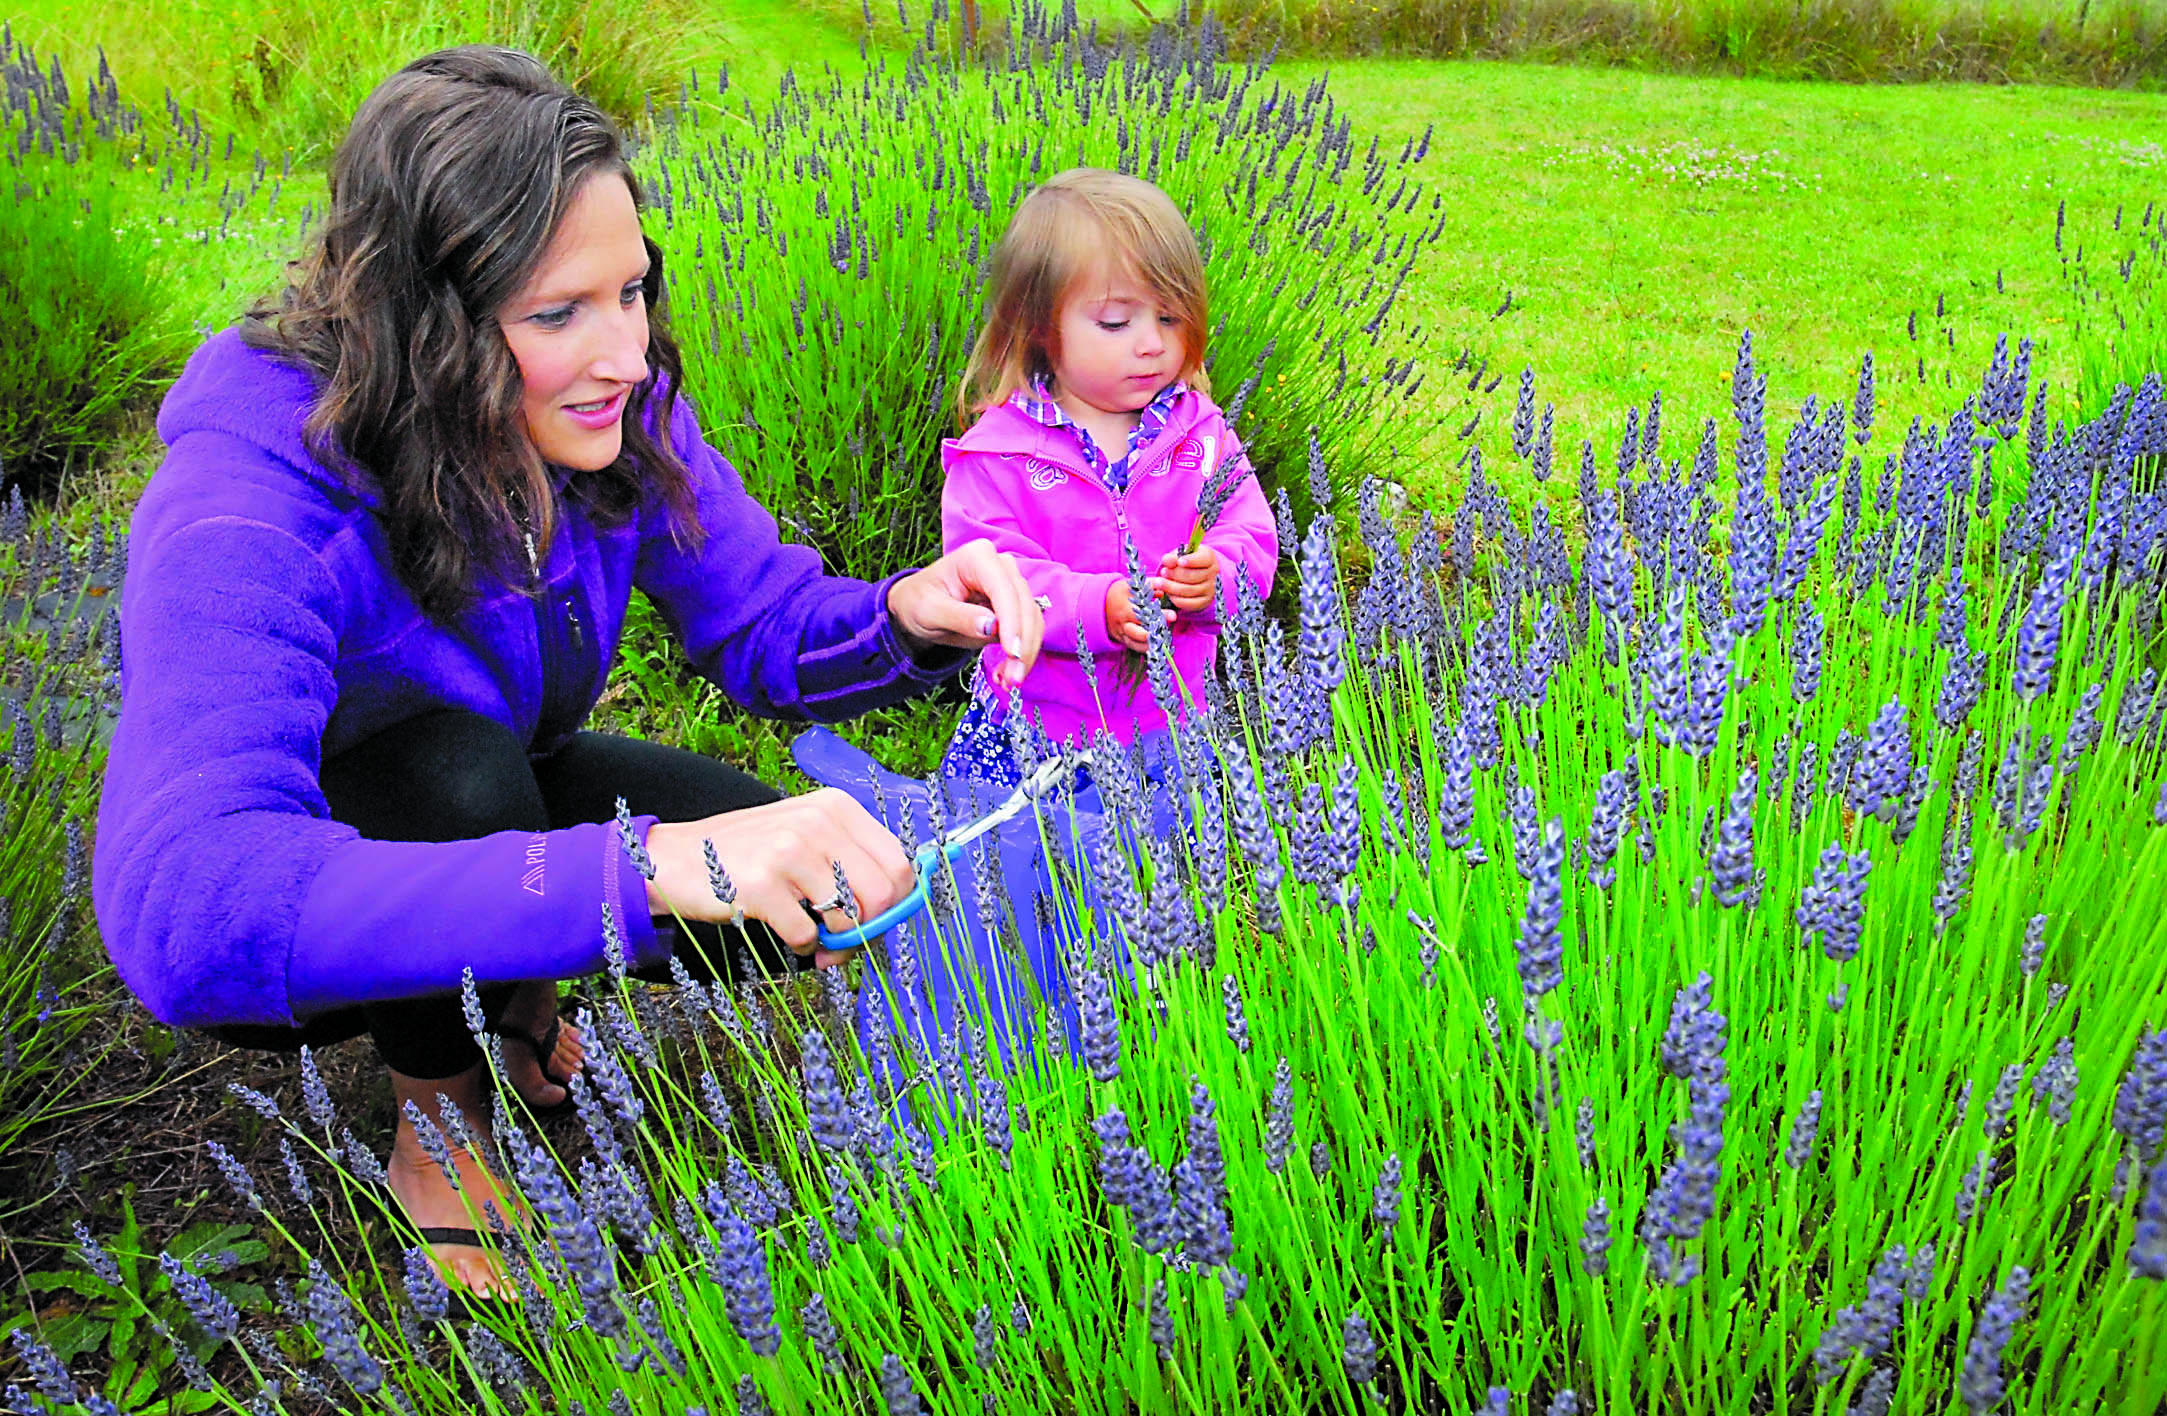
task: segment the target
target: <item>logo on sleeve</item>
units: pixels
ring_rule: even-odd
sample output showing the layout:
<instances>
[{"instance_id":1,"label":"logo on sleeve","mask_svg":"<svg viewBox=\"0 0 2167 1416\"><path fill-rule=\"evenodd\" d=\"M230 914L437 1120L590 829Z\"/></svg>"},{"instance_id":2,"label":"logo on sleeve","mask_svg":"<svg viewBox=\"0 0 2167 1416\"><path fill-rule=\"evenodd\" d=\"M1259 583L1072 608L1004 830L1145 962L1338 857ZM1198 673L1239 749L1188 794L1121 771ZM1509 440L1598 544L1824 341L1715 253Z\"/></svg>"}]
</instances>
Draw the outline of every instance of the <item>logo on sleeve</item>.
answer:
<instances>
[{"instance_id":1,"label":"logo on sleeve","mask_svg":"<svg viewBox=\"0 0 2167 1416\"><path fill-rule=\"evenodd\" d=\"M530 838L525 848L523 872L521 878L521 887L527 892L536 896L544 896L546 835L536 834Z\"/></svg>"}]
</instances>

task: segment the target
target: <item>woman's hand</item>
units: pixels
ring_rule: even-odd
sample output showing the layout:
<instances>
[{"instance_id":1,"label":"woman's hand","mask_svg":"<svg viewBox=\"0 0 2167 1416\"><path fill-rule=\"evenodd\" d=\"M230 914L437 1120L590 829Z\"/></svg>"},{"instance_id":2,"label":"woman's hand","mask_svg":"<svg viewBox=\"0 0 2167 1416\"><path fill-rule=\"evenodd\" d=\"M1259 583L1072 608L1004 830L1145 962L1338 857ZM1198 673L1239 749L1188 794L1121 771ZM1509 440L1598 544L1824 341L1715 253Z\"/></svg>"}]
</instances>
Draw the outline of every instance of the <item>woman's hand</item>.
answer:
<instances>
[{"instance_id":1,"label":"woman's hand","mask_svg":"<svg viewBox=\"0 0 2167 1416\"><path fill-rule=\"evenodd\" d=\"M1041 610L1013 558L995 550L990 540L973 540L892 586L887 607L898 629L907 637L922 643L969 649L981 648L998 638L1009 659L999 670L1002 689L1019 687L1039 653L1043 630Z\"/></svg>"},{"instance_id":2,"label":"woman's hand","mask_svg":"<svg viewBox=\"0 0 2167 1416\"><path fill-rule=\"evenodd\" d=\"M858 919L870 919L899 901L915 884L912 866L899 841L852 797L831 787L763 806L742 809L687 823L658 823L650 829L646 845L656 871L647 888L652 913L722 923L755 918L770 926L793 953L814 958L823 967L848 957L846 953L818 948L816 926L804 903L825 904L835 897L837 866L849 883ZM717 859L736 889L734 906L716 899L707 870L702 842L712 842ZM851 915L836 907L821 915L831 933L849 930Z\"/></svg>"}]
</instances>

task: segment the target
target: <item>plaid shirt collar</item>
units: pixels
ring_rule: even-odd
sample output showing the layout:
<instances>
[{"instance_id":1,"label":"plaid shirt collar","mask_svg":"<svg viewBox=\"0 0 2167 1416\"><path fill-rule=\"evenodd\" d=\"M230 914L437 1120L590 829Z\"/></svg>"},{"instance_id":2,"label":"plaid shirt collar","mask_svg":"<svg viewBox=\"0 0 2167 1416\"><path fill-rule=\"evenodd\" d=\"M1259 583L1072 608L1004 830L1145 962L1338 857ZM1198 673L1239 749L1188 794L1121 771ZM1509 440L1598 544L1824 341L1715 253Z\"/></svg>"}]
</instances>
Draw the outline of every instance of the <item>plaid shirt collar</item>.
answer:
<instances>
[{"instance_id":1,"label":"plaid shirt collar","mask_svg":"<svg viewBox=\"0 0 2167 1416\"><path fill-rule=\"evenodd\" d=\"M1184 381L1177 379L1165 386L1142 412L1137 426L1130 431L1121 459L1109 466L1104 451L1097 446L1088 432L1068 415L1043 381L1034 379L1027 387L1012 394L1010 404L1045 428L1068 428L1074 436L1087 469L1113 485L1123 485L1135 454L1155 440L1164 429L1178 400L1189 391Z\"/></svg>"}]
</instances>

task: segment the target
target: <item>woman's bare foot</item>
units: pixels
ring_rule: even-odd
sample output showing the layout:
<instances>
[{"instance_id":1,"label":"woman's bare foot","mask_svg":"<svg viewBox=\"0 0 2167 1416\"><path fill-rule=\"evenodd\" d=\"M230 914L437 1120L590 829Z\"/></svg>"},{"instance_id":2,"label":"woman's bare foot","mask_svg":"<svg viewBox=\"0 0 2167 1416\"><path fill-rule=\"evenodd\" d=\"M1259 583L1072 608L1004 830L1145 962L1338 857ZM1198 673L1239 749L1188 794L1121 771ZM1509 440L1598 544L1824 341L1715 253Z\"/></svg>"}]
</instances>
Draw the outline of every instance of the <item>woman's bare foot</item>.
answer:
<instances>
[{"instance_id":1,"label":"woman's bare foot","mask_svg":"<svg viewBox=\"0 0 2167 1416\"><path fill-rule=\"evenodd\" d=\"M547 1109L560 1105L569 1097L566 1088L554 1078L568 1079L577 1074L584 1061L583 1040L578 1029L567 1022L560 1024L553 1048L546 1057L537 1056L535 1048L511 1037L501 1054L507 1080L521 1099L534 1108ZM500 1021L505 1028L542 1043L547 1041L551 1023L557 1020L557 989L554 981L529 981L518 985Z\"/></svg>"},{"instance_id":2,"label":"woman's bare foot","mask_svg":"<svg viewBox=\"0 0 2167 1416\"><path fill-rule=\"evenodd\" d=\"M483 1094L483 1068L479 1063L469 1071L448 1079L420 1080L392 1072L394 1097L401 1114L387 1171L389 1189L412 1224L420 1229L442 1227L474 1230L485 1236L490 1230L492 1209L508 1225L523 1225L526 1215L507 1195L482 1158L455 1147L451 1155L462 1187L456 1191L422 1146L413 1124L405 1116L405 1102L412 1100L424 1116L444 1128L437 1093L445 1094L462 1114L467 1127L487 1148L491 1135ZM455 1291L467 1291L484 1298L514 1298L514 1286L495 1257L484 1248L458 1243L431 1243L426 1246L439 1276Z\"/></svg>"}]
</instances>

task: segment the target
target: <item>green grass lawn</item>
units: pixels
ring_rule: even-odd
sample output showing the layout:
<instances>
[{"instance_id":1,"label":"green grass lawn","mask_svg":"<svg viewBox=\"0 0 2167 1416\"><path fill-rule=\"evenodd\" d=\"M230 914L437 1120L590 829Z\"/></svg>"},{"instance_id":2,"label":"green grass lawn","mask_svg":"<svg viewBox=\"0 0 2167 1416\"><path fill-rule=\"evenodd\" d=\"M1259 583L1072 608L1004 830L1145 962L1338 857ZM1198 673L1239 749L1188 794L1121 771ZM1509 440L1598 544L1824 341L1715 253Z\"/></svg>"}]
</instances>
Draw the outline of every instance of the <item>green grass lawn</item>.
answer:
<instances>
[{"instance_id":1,"label":"green grass lawn","mask_svg":"<svg viewBox=\"0 0 2167 1416\"><path fill-rule=\"evenodd\" d=\"M1451 361L1464 341L1510 372L1535 368L1540 398L1558 403L1559 439L1616 440L1625 407L1661 389L1672 428L1722 409L1740 332L1751 329L1769 381L1770 420L1792 415L1805 393L1848 394L1865 351L1876 351L1884 419L1949 405L1942 373L1962 381L1985 368L1997 331L2036 338L2035 367L2056 378L2070 306L2053 236L2057 202L2068 201L2071 240L2108 235L2115 210L2167 197L2167 97L2064 89L1957 86L1853 87L1475 63L1372 61L1331 66L1332 89L1358 122L1393 146L1436 123L1425 172L1455 213L1451 233L1409 284L1410 314L1438 331L1432 361ZM1446 404L1432 408L1430 455L1405 475L1429 488L1450 468L1434 457L1439 424L1466 420ZM1513 376L1491 397L1489 451L1507 450ZM1322 67L1288 64L1282 77L1300 85ZM1935 389L1924 397L1915 374L1922 353ZM1513 310L1489 321L1508 288ZM1906 333L1910 313L1919 314L1917 344Z\"/></svg>"}]
</instances>

